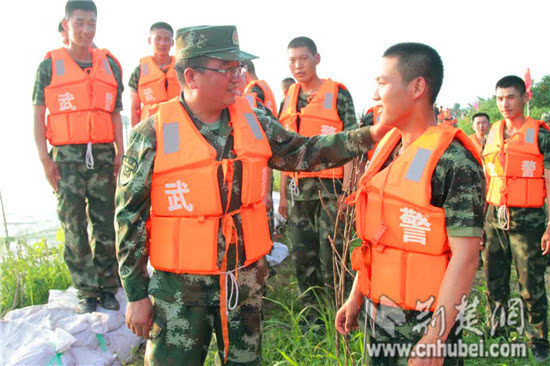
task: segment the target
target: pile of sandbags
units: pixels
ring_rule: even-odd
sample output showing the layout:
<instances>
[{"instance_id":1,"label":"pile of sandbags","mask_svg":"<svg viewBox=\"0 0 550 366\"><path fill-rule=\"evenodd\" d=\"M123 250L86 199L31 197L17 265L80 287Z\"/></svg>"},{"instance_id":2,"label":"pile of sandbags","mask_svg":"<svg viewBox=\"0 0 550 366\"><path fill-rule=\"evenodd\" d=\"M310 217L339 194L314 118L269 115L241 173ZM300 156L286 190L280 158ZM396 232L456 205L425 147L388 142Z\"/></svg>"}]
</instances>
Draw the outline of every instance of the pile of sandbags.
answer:
<instances>
[{"instance_id":1,"label":"pile of sandbags","mask_svg":"<svg viewBox=\"0 0 550 366\"><path fill-rule=\"evenodd\" d=\"M55 290L50 290L48 304L31 306L9 312L0 323L0 329L2 365L35 365L54 366L61 365L65 366L76 365L120 365L131 360L131 350L143 343L143 338L135 336L127 327L125 323L125 313L127 301L122 290L117 293L116 297L121 306L119 311L105 310L99 307L97 312L85 314L76 314L74 310L78 301L75 289L71 287L65 291Z\"/></svg>"}]
</instances>

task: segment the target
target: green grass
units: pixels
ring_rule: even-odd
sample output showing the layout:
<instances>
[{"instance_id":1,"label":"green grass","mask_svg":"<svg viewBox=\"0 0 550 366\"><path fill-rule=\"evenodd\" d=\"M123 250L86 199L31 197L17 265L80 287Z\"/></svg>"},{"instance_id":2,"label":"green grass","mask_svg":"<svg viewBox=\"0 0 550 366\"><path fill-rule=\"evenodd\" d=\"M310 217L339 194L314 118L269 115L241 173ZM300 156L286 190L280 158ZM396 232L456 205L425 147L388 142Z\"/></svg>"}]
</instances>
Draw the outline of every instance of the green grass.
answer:
<instances>
[{"instance_id":1,"label":"green grass","mask_svg":"<svg viewBox=\"0 0 550 366\"><path fill-rule=\"evenodd\" d=\"M363 336L361 331L356 332L348 338L350 360L345 357L343 338L337 337L334 325L334 318L336 311L333 304L323 296L318 298L316 307L302 307L293 268L289 257L283 263L271 271L266 290L263 307L264 319L263 324L262 365L305 365L309 366L340 365L360 365L362 352ZM66 289L71 283L70 276L63 260L63 245L49 247L44 239L31 245L21 241L14 242L8 247L2 247L2 260L0 264L1 284L1 297L0 312L2 316L11 309L47 302L49 289ZM486 316L485 311L486 302L484 294L486 289L482 276L482 272L478 269L470 298L476 295L479 300L476 311L478 321L477 328L482 329L482 324ZM477 366L494 365L537 365L529 353L528 359L467 359L464 364ZM205 365L220 365L217 353L216 342L213 338ZM143 365L144 347L136 350L134 359L129 365ZM308 313L315 311L320 314L322 324L308 324ZM466 343L479 343L480 337L466 331L463 338ZM513 296L518 297L518 287L515 271L512 271L511 285ZM523 335L512 333L512 340L518 343L527 342ZM484 341L487 346L500 341L488 339ZM550 282L547 274L547 291ZM289 241L285 236L284 241Z\"/></svg>"},{"instance_id":2,"label":"green grass","mask_svg":"<svg viewBox=\"0 0 550 366\"><path fill-rule=\"evenodd\" d=\"M71 282L70 275L63 259L63 243L52 247L44 238L40 241L29 245L25 241L17 240L8 244L4 243L2 247L2 257L0 265L0 274L1 278L0 289L0 316L2 317L10 310L27 306L47 303L50 288L64 290L70 286Z\"/></svg>"}]
</instances>

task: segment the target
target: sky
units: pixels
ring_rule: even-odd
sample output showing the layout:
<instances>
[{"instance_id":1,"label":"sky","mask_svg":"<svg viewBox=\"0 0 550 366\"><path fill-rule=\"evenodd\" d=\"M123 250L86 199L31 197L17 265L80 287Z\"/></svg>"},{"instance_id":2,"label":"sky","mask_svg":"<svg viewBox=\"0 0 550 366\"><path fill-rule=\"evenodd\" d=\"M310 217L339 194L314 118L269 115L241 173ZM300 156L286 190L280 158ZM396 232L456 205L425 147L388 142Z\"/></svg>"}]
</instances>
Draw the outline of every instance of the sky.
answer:
<instances>
[{"instance_id":1,"label":"sky","mask_svg":"<svg viewBox=\"0 0 550 366\"><path fill-rule=\"evenodd\" d=\"M270 84L278 100L282 98L279 81L291 75L287 66L286 47L291 38L307 35L316 42L321 58L318 73L320 77L333 79L346 85L354 100L356 112L360 113L375 104L372 99L379 62L385 49L395 43L409 41L428 43L440 53L445 67L445 77L438 101L439 106L452 107L456 101L465 107L480 97L491 97L494 93L494 84L504 75L515 74L522 77L528 67L535 82L550 72L550 47L548 43L549 24L547 0L493 0L433 1L429 0L339 1L282 0L271 2L242 0L233 2L216 0L188 1L97 0L98 19L95 43L102 48L108 48L121 62L124 72L123 115L128 115L130 105L128 79L140 58L151 53L147 40L150 24L164 20L176 28L195 25L237 25L241 49L259 56L255 63L258 76ZM0 65L4 72L0 94L4 121L0 134L0 189L8 212L27 210L41 210L56 204L38 160L33 138L32 88L37 67L47 51L61 46L56 26L64 14L65 0L11 1L8 11L1 11L0 22L4 30L3 49Z\"/></svg>"}]
</instances>

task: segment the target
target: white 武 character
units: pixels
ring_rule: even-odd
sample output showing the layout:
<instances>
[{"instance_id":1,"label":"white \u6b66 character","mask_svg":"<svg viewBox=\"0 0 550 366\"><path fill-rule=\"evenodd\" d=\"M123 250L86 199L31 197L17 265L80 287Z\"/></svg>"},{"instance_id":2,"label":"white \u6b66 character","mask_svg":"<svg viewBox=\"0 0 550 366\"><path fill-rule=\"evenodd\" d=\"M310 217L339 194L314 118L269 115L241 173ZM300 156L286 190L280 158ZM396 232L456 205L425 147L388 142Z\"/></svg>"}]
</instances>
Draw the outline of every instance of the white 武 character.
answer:
<instances>
[{"instance_id":1,"label":"white \u6b66 character","mask_svg":"<svg viewBox=\"0 0 550 366\"><path fill-rule=\"evenodd\" d=\"M529 161L526 160L522 161L522 168L521 166L522 172L522 176L525 177L532 177L534 176L534 172L536 169L536 162L534 161Z\"/></svg>"},{"instance_id":2,"label":"white \u6b66 character","mask_svg":"<svg viewBox=\"0 0 550 366\"><path fill-rule=\"evenodd\" d=\"M145 102L147 102L154 101L155 99L153 95L153 92L151 88L145 88L143 91L143 93L145 97Z\"/></svg>"},{"instance_id":3,"label":"white \u6b66 character","mask_svg":"<svg viewBox=\"0 0 550 366\"><path fill-rule=\"evenodd\" d=\"M421 214L413 209L409 208L402 208L399 210L403 213L400 217L401 222L400 226L404 228L403 239L405 243L409 242L413 242L421 244L426 246L426 231L431 231L431 225L426 217Z\"/></svg>"},{"instance_id":4,"label":"white \u6b66 character","mask_svg":"<svg viewBox=\"0 0 550 366\"><path fill-rule=\"evenodd\" d=\"M336 133L336 129L334 126L326 125L322 125L321 128L321 135L327 135Z\"/></svg>"},{"instance_id":5,"label":"white \u6b66 character","mask_svg":"<svg viewBox=\"0 0 550 366\"><path fill-rule=\"evenodd\" d=\"M66 92L66 93L58 95L58 101L60 106L59 109L61 111L69 110L69 109L74 111L77 108L70 102L76 98L69 92Z\"/></svg>"},{"instance_id":6,"label":"white \u6b66 character","mask_svg":"<svg viewBox=\"0 0 550 366\"><path fill-rule=\"evenodd\" d=\"M184 196L184 193L189 193L190 191L186 183L179 180L175 183L169 183L165 184L165 193L168 199L169 205L168 209L170 212L176 210L183 208L189 212L193 211L193 203L187 203Z\"/></svg>"}]
</instances>

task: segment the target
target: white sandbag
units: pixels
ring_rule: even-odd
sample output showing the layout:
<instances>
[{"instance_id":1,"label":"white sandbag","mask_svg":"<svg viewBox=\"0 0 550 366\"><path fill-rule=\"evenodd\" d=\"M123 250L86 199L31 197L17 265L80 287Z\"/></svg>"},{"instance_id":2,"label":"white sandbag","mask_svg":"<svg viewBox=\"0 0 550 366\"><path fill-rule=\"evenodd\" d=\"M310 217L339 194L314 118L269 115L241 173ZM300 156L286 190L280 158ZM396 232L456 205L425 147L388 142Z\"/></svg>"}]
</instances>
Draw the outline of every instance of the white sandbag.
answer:
<instances>
[{"instance_id":1,"label":"white sandbag","mask_svg":"<svg viewBox=\"0 0 550 366\"><path fill-rule=\"evenodd\" d=\"M287 246L286 245L279 242L274 242L273 247L270 253L266 255L266 258L268 262L271 266L274 266L280 264L289 254L289 250Z\"/></svg>"},{"instance_id":2,"label":"white sandbag","mask_svg":"<svg viewBox=\"0 0 550 366\"><path fill-rule=\"evenodd\" d=\"M70 286L66 291L58 290L49 290L48 305L57 305L73 309L77 306L78 302L77 291L74 287Z\"/></svg>"},{"instance_id":3,"label":"white sandbag","mask_svg":"<svg viewBox=\"0 0 550 366\"><path fill-rule=\"evenodd\" d=\"M77 365L102 366L108 366L112 365L116 357L114 354L100 350L91 350L87 348L81 347L72 347L68 352L73 356Z\"/></svg>"},{"instance_id":4,"label":"white sandbag","mask_svg":"<svg viewBox=\"0 0 550 366\"><path fill-rule=\"evenodd\" d=\"M80 333L86 330L101 334L107 332L108 330L109 315L103 313L97 312L82 314L77 314L73 312L72 315L60 320L56 323L57 327L63 328L73 335Z\"/></svg>"},{"instance_id":5,"label":"white sandbag","mask_svg":"<svg viewBox=\"0 0 550 366\"><path fill-rule=\"evenodd\" d=\"M76 343L75 341L74 347L83 347L95 350L98 349L99 344L98 343L97 334L88 329L76 334L74 334L75 339L76 337Z\"/></svg>"},{"instance_id":6,"label":"white sandbag","mask_svg":"<svg viewBox=\"0 0 550 366\"><path fill-rule=\"evenodd\" d=\"M123 310L121 306L121 309L116 311L112 310L108 310L101 308L98 309L98 312L107 315L107 328L106 332L110 332L119 328L123 325L125 326L125 306Z\"/></svg>"},{"instance_id":7,"label":"white sandbag","mask_svg":"<svg viewBox=\"0 0 550 366\"><path fill-rule=\"evenodd\" d=\"M76 339L69 333L62 329L57 328L54 332L44 329L40 336L30 343L20 347L11 355L4 354L7 360L6 364L13 365L46 365L51 362L54 366L60 364L70 366L75 365L75 361L72 355L67 353L67 350L75 343Z\"/></svg>"},{"instance_id":8,"label":"white sandbag","mask_svg":"<svg viewBox=\"0 0 550 366\"><path fill-rule=\"evenodd\" d=\"M133 349L138 346L145 341L144 338L137 336L130 331L125 324L118 329L108 333L104 335L108 348L111 353L116 354L118 359L123 363L129 362L132 350Z\"/></svg>"}]
</instances>

